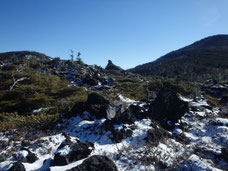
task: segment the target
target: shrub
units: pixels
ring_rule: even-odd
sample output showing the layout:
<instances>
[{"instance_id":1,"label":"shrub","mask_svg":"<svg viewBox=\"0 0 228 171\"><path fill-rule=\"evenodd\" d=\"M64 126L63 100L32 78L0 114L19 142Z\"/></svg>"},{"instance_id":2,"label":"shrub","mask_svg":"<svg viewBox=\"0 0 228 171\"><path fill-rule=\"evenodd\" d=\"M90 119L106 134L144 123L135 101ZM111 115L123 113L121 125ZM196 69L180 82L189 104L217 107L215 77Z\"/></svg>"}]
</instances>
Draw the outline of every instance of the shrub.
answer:
<instances>
[{"instance_id":1,"label":"shrub","mask_svg":"<svg viewBox=\"0 0 228 171\"><path fill-rule=\"evenodd\" d=\"M42 113L38 115L34 115L24 116L19 115L15 112L16 113L1 113L0 116L1 121L0 124L0 130L3 131L14 129L18 129L35 130L39 129L40 130L46 130L51 128L58 122L60 118L58 114L54 114L50 115L51 114Z\"/></svg>"}]
</instances>

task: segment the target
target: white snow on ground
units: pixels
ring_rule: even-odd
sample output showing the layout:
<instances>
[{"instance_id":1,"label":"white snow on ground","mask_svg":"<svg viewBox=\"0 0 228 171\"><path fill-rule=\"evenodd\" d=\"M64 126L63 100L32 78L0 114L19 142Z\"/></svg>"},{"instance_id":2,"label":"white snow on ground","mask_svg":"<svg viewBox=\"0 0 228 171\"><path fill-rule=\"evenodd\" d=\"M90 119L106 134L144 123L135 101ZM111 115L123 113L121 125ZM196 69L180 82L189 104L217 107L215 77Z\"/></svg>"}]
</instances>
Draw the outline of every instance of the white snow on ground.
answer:
<instances>
[{"instance_id":1,"label":"white snow on ground","mask_svg":"<svg viewBox=\"0 0 228 171\"><path fill-rule=\"evenodd\" d=\"M120 94L118 96L121 101L126 103L133 104L131 103L136 103L138 101L133 100L123 96Z\"/></svg>"},{"instance_id":2,"label":"white snow on ground","mask_svg":"<svg viewBox=\"0 0 228 171\"><path fill-rule=\"evenodd\" d=\"M158 146L155 147L147 143L144 139L147 135L147 131L152 128L150 119L137 120L134 124L134 128L132 136L122 140L120 143L113 143L111 139L112 135L111 131L105 131L104 126L105 119L95 120L88 119L90 118L95 118L86 111L83 116L79 116L69 119L65 119L61 125L62 131L70 135L72 140L76 143L78 139L82 142L88 141L94 143L94 149L90 156L96 154L108 156L117 166L119 171L128 170L162 170L162 166L155 165L160 162L169 167L178 170L222 170L222 168L216 167L213 161L217 155L221 154L221 147L228 147L228 119L220 118L218 116L219 109L215 108L212 110L202 108L200 112L189 112L183 117L181 122L185 124L185 127L180 127L181 123L176 124L177 126L171 134L175 136L185 135L181 140L189 139L189 143L185 143L177 141L176 138L168 138L164 141L160 142ZM39 160L31 164L27 163L23 163L27 171L42 171L49 168L53 171L63 171L74 167L82 163L86 159L83 159L65 166L55 166L50 167L51 160L53 159L56 152L61 152L63 155L69 153L69 147L67 146L57 151L58 146L65 140L65 136L60 133L55 135L39 138L39 140L43 142L40 146L33 141L35 144L29 147L32 152L36 154ZM4 162L0 162L0 170L4 171L8 169L14 161L13 161L12 157ZM184 100L189 102L194 106L208 106L207 102L202 100L198 103L186 98ZM130 103L135 103L135 101L124 97L120 95L120 100ZM130 128L133 125L123 124L118 125L114 127L120 129L124 127ZM26 151L17 151L18 158L27 155ZM227 168L227 163L221 159L218 164ZM200 155L204 153L197 153L197 151L211 153L211 155L206 156ZM0 140L8 140L8 138L1 133ZM5 152L7 151L2 151L0 154ZM43 164L46 159L45 165Z\"/></svg>"}]
</instances>

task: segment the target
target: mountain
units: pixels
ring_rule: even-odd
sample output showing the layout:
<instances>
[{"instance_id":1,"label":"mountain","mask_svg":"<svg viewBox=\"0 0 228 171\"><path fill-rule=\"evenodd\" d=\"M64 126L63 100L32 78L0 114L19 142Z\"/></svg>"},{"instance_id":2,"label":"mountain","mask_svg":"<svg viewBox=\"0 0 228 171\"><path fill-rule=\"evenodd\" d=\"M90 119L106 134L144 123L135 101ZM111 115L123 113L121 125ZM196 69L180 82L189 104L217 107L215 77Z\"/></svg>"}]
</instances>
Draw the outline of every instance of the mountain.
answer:
<instances>
[{"instance_id":1,"label":"mountain","mask_svg":"<svg viewBox=\"0 0 228 171\"><path fill-rule=\"evenodd\" d=\"M228 150L227 146L228 138L228 82L209 81L201 86L193 88L192 83L178 79L172 79L162 78L158 79L148 78L139 75L124 71L109 60L105 69L96 65L88 65L81 61L62 60L58 58L45 62L40 62L45 55L40 58L39 53L32 54L20 52L16 54L12 52L7 55L2 55L5 59L0 66L0 171L7 171L17 170L22 171L44 171L48 170L55 171L96 170L107 171L127 170L131 171L140 170L228 170ZM27 55L32 55L30 59Z\"/></svg>"},{"instance_id":2,"label":"mountain","mask_svg":"<svg viewBox=\"0 0 228 171\"><path fill-rule=\"evenodd\" d=\"M140 65L128 70L128 71L146 76L159 76L175 78L180 78L192 81L196 80L201 81L212 78L210 79L223 80L228 79L228 35L216 35L205 38L190 45L175 51L169 53L159 58L155 61Z\"/></svg>"},{"instance_id":3,"label":"mountain","mask_svg":"<svg viewBox=\"0 0 228 171\"><path fill-rule=\"evenodd\" d=\"M15 52L10 52L0 53L0 61L5 62L11 62L12 60L16 61L27 60L31 60L29 61L34 60L44 62L50 61L51 59L51 57L47 56L44 54L38 52L30 51L13 51Z\"/></svg>"}]
</instances>

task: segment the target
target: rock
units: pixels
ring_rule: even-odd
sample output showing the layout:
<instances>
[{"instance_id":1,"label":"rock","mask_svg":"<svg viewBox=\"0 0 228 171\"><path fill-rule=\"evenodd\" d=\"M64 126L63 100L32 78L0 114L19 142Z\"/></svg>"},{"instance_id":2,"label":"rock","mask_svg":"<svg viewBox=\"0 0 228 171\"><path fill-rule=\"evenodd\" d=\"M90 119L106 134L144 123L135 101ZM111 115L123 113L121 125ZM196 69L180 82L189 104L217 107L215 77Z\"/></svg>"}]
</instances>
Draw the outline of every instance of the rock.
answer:
<instances>
[{"instance_id":1,"label":"rock","mask_svg":"<svg viewBox=\"0 0 228 171\"><path fill-rule=\"evenodd\" d=\"M6 159L6 155L2 154L0 156L0 162L4 162Z\"/></svg>"},{"instance_id":2,"label":"rock","mask_svg":"<svg viewBox=\"0 0 228 171\"><path fill-rule=\"evenodd\" d=\"M123 69L118 66L114 65L111 60L108 60L108 63L106 67L105 66L105 70L111 70L124 71Z\"/></svg>"},{"instance_id":3,"label":"rock","mask_svg":"<svg viewBox=\"0 0 228 171\"><path fill-rule=\"evenodd\" d=\"M69 161L67 156L65 155L61 155L60 153L56 153L58 154L55 154L53 162L54 167L55 166L63 166L69 164Z\"/></svg>"},{"instance_id":4,"label":"rock","mask_svg":"<svg viewBox=\"0 0 228 171\"><path fill-rule=\"evenodd\" d=\"M54 157L53 164L55 166L61 166L66 165L70 163L74 162L87 157L92 151L94 149L94 145L92 143L88 142L82 142L84 143L79 143L70 145L69 148L70 148L70 152L67 154L61 154L61 152L56 153Z\"/></svg>"},{"instance_id":5,"label":"rock","mask_svg":"<svg viewBox=\"0 0 228 171\"><path fill-rule=\"evenodd\" d=\"M20 162L17 162L13 163L13 166L7 171L25 171L25 169L24 165Z\"/></svg>"},{"instance_id":6,"label":"rock","mask_svg":"<svg viewBox=\"0 0 228 171\"><path fill-rule=\"evenodd\" d=\"M107 118L107 111L109 108L109 101L104 98L104 97L97 93L93 93L89 94L89 95L85 105L86 106L85 110L87 111L98 118L99 119L103 118Z\"/></svg>"},{"instance_id":7,"label":"rock","mask_svg":"<svg viewBox=\"0 0 228 171\"><path fill-rule=\"evenodd\" d=\"M142 119L146 118L147 117L147 113L145 112L143 108L138 105L135 105L131 104L128 109L132 114L136 116L136 118L141 120Z\"/></svg>"},{"instance_id":8,"label":"rock","mask_svg":"<svg viewBox=\"0 0 228 171\"><path fill-rule=\"evenodd\" d=\"M85 158L91 153L94 148L94 144L89 142L86 142L82 143L74 144L71 149L73 151L70 151L69 156L69 162L71 162L79 160Z\"/></svg>"},{"instance_id":9,"label":"rock","mask_svg":"<svg viewBox=\"0 0 228 171\"><path fill-rule=\"evenodd\" d=\"M88 74L87 74L85 78L84 77L83 82L89 85L93 86L98 85L99 81L95 78L92 76Z\"/></svg>"},{"instance_id":10,"label":"rock","mask_svg":"<svg viewBox=\"0 0 228 171\"><path fill-rule=\"evenodd\" d=\"M88 99L87 99L86 103L90 105L97 104L101 105L105 104L109 104L109 101L107 100L101 95L97 93L92 93L88 95Z\"/></svg>"},{"instance_id":11,"label":"rock","mask_svg":"<svg viewBox=\"0 0 228 171\"><path fill-rule=\"evenodd\" d=\"M82 114L85 110L85 102L80 102L82 101L78 102L72 107L70 117L76 116L78 114Z\"/></svg>"},{"instance_id":12,"label":"rock","mask_svg":"<svg viewBox=\"0 0 228 171\"><path fill-rule=\"evenodd\" d=\"M106 118L113 115L114 114L113 111L112 107L109 105L109 101L107 100L101 95L97 93L92 93L90 94L89 94L86 102L77 102L73 107L71 111L70 115L68 115L68 117L72 117L78 115L76 114L81 114L85 111L86 111L93 115L97 118L99 118L97 119Z\"/></svg>"},{"instance_id":13,"label":"rock","mask_svg":"<svg viewBox=\"0 0 228 171\"><path fill-rule=\"evenodd\" d=\"M220 105L221 104L225 106L228 106L228 95L226 95L222 97L220 101Z\"/></svg>"},{"instance_id":14,"label":"rock","mask_svg":"<svg viewBox=\"0 0 228 171\"><path fill-rule=\"evenodd\" d=\"M114 125L121 124L121 123L128 124L133 124L135 122L136 118L133 114L132 116L132 113L127 110L128 111L126 111L122 113L118 114L117 113L115 117L111 119L107 119L104 124L106 130L108 130L113 131L114 129Z\"/></svg>"},{"instance_id":15,"label":"rock","mask_svg":"<svg viewBox=\"0 0 228 171\"><path fill-rule=\"evenodd\" d=\"M83 161L83 163L78 166L77 166L74 168L67 170L68 171L117 171L117 168L114 162L107 157L105 156L97 155L95 155Z\"/></svg>"},{"instance_id":16,"label":"rock","mask_svg":"<svg viewBox=\"0 0 228 171\"><path fill-rule=\"evenodd\" d=\"M131 137L133 132L130 128L124 128L122 129L118 130L120 129L114 129L112 132L113 136L112 140L116 143L122 142L120 141L128 137Z\"/></svg>"},{"instance_id":17,"label":"rock","mask_svg":"<svg viewBox=\"0 0 228 171\"><path fill-rule=\"evenodd\" d=\"M161 141L168 137L171 137L169 133L165 130L161 128L155 128L148 130L148 133L146 138L144 139L148 142L154 145L155 146L157 146L159 143Z\"/></svg>"},{"instance_id":18,"label":"rock","mask_svg":"<svg viewBox=\"0 0 228 171\"><path fill-rule=\"evenodd\" d=\"M33 163L37 160L38 160L37 156L33 153L31 152L30 151L26 157L26 162L24 163Z\"/></svg>"},{"instance_id":19,"label":"rock","mask_svg":"<svg viewBox=\"0 0 228 171\"><path fill-rule=\"evenodd\" d=\"M25 147L31 145L31 142L28 140L23 140L21 143L22 147Z\"/></svg>"},{"instance_id":20,"label":"rock","mask_svg":"<svg viewBox=\"0 0 228 171\"><path fill-rule=\"evenodd\" d=\"M25 148L22 148L22 150L24 150L28 152L27 156L20 160L21 162L26 163L34 163L37 159L38 161L38 157L33 153L29 150Z\"/></svg>"},{"instance_id":21,"label":"rock","mask_svg":"<svg viewBox=\"0 0 228 171\"><path fill-rule=\"evenodd\" d=\"M228 148L222 148L221 150L222 156L228 163Z\"/></svg>"},{"instance_id":22,"label":"rock","mask_svg":"<svg viewBox=\"0 0 228 171\"><path fill-rule=\"evenodd\" d=\"M117 114L116 115L112 120L111 118L111 120L113 124L122 124L120 123L128 124L132 124L136 121L136 117L131 111L127 109L127 111L126 109L123 113Z\"/></svg>"},{"instance_id":23,"label":"rock","mask_svg":"<svg viewBox=\"0 0 228 171\"><path fill-rule=\"evenodd\" d=\"M181 100L179 98L173 91L167 89L163 89L161 90L160 90L156 98L152 103L149 108L149 112L148 112L151 119L158 121L162 126L167 128L170 127L171 123L168 121L172 121L170 122L175 123L188 111L188 103Z\"/></svg>"}]
</instances>

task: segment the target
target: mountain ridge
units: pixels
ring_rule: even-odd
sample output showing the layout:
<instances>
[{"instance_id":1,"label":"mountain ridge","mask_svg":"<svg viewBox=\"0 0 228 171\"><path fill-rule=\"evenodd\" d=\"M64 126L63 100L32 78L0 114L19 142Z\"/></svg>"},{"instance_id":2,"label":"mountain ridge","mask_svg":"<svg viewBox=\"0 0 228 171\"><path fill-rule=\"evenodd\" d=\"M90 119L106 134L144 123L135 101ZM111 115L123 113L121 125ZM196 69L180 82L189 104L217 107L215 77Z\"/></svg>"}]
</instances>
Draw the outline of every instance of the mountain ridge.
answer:
<instances>
[{"instance_id":1,"label":"mountain ridge","mask_svg":"<svg viewBox=\"0 0 228 171\"><path fill-rule=\"evenodd\" d=\"M154 61L139 65L134 68L128 69L128 71L146 76L154 75L174 78L179 77L183 79L191 80L192 81L196 79L197 75L202 78L196 80L203 80L211 78L216 78L216 75L211 73L219 70L218 74L226 76L220 79L228 79L227 73L228 65L228 35L216 35L214 36L210 36L195 42L189 45L174 51L170 52ZM191 78L186 75L186 72L191 73ZM212 74L213 76L209 75Z\"/></svg>"}]
</instances>

